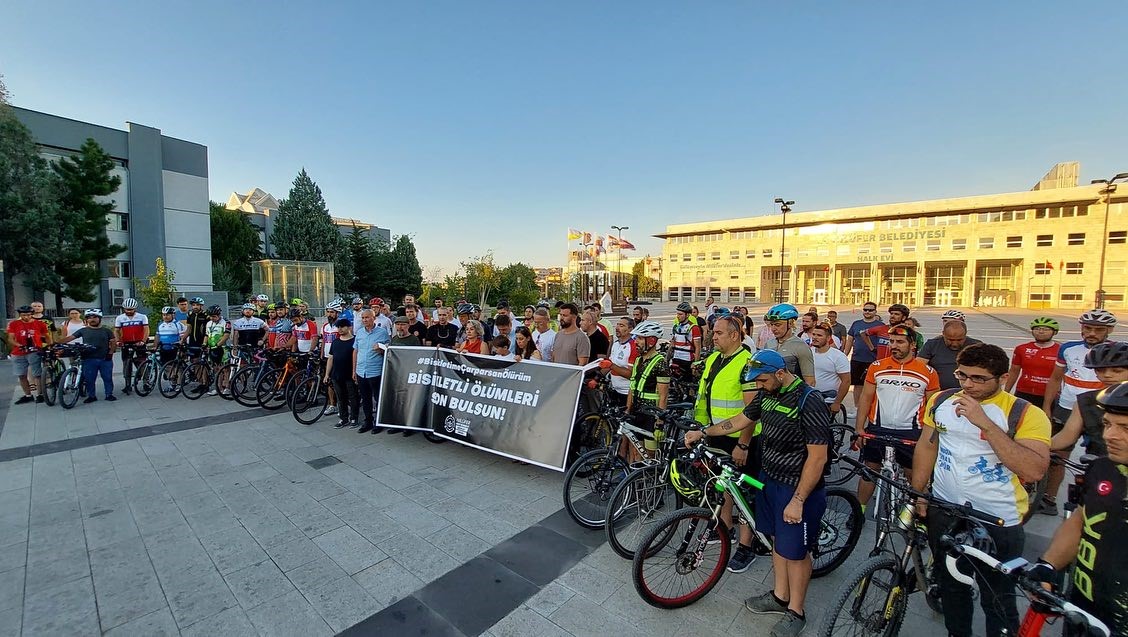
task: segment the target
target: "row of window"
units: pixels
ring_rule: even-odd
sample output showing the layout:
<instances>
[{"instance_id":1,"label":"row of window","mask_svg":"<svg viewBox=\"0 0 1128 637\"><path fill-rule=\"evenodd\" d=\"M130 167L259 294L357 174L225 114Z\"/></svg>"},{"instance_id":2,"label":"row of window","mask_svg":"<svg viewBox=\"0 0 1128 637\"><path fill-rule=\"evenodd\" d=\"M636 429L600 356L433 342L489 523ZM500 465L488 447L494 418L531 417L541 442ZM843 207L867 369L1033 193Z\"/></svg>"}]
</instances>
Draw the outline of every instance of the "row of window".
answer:
<instances>
[{"instance_id":1,"label":"row of window","mask_svg":"<svg viewBox=\"0 0 1128 637\"><path fill-rule=\"evenodd\" d=\"M682 253L679 259L684 262L713 260L718 261L722 259L722 252L715 251L707 254L703 252L696 253L696 260L693 253ZM814 256L819 257L829 256L829 246L816 246L813 250L806 248L798 249L799 258ZM758 253L754 248L743 251L735 250L729 251L728 257L731 261L742 258L755 259ZM1128 243L1128 231L1114 231L1109 233L1108 242L1111 245ZM1069 233L1066 239L1068 246L1084 246L1086 242L1086 233ZM1055 237L1052 233L1035 237L1037 247L1055 247ZM1023 235L1006 237L1005 244L1006 248L1022 248L1024 243ZM979 249L993 249L995 245L995 237L980 237L977 244ZM900 246L901 253L909 253L917 251L918 241L903 241ZM967 238L951 239L950 250L967 250ZM938 251L942 249L941 240L932 239L925 242L924 251ZM879 246L879 254L892 254L894 250L894 242L881 242ZM836 249L836 256L848 256L850 252L850 244L837 244ZM764 248L758 252L764 258L769 259L773 257L774 252L773 248ZM862 255L871 254L871 247L867 245L858 245L857 254ZM679 254L671 254L671 262L678 262ZM790 249L784 249L784 258L790 258Z\"/></svg>"}]
</instances>

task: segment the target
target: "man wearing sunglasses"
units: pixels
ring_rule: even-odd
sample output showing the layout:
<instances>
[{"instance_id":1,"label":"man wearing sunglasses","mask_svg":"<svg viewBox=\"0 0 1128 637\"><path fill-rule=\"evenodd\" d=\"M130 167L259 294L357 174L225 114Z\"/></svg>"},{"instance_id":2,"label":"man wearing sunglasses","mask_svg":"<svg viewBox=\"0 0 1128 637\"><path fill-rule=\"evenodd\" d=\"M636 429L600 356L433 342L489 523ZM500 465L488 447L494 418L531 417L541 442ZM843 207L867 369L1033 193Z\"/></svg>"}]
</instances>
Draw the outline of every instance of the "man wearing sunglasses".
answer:
<instances>
[{"instance_id":1,"label":"man wearing sunglasses","mask_svg":"<svg viewBox=\"0 0 1128 637\"><path fill-rule=\"evenodd\" d=\"M1021 522L1030 504L1022 483L1040 480L1049 466L1050 421L1043 410L1004 391L1010 362L1006 352L996 345L982 343L969 346L958 354L955 375L961 388L956 392L941 392L930 398L922 419L925 429L916 446L913 459L912 486L923 491L931 481L933 495L948 502L967 503L978 510L1000 518L1005 526L985 526L995 545L994 556L1004 562L1022 555L1025 538ZM1019 625L1013 580L1006 574L982 570L976 573L988 635L1017 634ZM954 580L945 568L935 570L944 605L947 633L961 637L972 635L973 595L971 588ZM918 500L917 514L927 518L929 541L934 555L941 555L940 536L949 533L957 520L948 512Z\"/></svg>"},{"instance_id":2,"label":"man wearing sunglasses","mask_svg":"<svg viewBox=\"0 0 1128 637\"><path fill-rule=\"evenodd\" d=\"M770 634L791 636L800 634L805 624L804 604L811 573L810 549L816 546L821 519L827 505L823 475L830 440L830 414L820 395L789 370L783 356L771 350L762 350L751 356L741 376L744 382L753 382L759 391L742 412L697 432L686 432L686 443L691 444L705 436L726 436L747 430L759 421L761 427L762 463L761 479L765 485L756 502L755 523L757 528L774 539L772 559L774 575L774 587L745 601L745 607L753 613L783 615Z\"/></svg>"},{"instance_id":3,"label":"man wearing sunglasses","mask_svg":"<svg viewBox=\"0 0 1128 637\"><path fill-rule=\"evenodd\" d=\"M851 383L853 387L854 404L858 405L868 368L876 359L876 351L861 340L861 335L871 328L877 327L884 324L876 315L877 305L872 302L866 302L862 309L863 317L852 322L847 332L844 351L850 358L851 364Z\"/></svg>"}]
</instances>

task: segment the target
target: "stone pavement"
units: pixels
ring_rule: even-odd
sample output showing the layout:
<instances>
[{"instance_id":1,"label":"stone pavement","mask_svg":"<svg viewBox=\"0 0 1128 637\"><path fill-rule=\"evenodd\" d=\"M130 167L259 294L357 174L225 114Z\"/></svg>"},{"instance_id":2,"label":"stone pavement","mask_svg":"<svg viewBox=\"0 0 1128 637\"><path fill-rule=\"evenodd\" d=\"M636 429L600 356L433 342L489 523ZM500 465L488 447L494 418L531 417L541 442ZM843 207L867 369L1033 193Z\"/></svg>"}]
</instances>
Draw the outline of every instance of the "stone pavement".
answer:
<instances>
[{"instance_id":1,"label":"stone pavement","mask_svg":"<svg viewBox=\"0 0 1128 637\"><path fill-rule=\"evenodd\" d=\"M764 586L770 564L762 558L744 575L727 574L716 590L697 604L675 612L651 608L638 598L629 579L629 565L603 544L603 534L582 531L561 514L561 474L523 465L450 443L435 446L418 436L366 435L330 428L328 418L309 428L296 423L288 413L265 413L207 396L199 400L126 397L67 410L43 405L14 405L10 362L0 364L0 635L280 635L357 634L406 634L423 626L435 634L469 635L716 634L761 634L774 622L743 611L742 599ZM864 556L870 541L864 537L853 558L836 572L812 585L810 602L812 628L836 586ZM944 634L939 619L913 598L908 623L917 635ZM1023 334L1001 321L975 313L971 330L1018 340ZM1056 524L1043 516L1032 525L1027 554L1035 555Z\"/></svg>"}]
</instances>

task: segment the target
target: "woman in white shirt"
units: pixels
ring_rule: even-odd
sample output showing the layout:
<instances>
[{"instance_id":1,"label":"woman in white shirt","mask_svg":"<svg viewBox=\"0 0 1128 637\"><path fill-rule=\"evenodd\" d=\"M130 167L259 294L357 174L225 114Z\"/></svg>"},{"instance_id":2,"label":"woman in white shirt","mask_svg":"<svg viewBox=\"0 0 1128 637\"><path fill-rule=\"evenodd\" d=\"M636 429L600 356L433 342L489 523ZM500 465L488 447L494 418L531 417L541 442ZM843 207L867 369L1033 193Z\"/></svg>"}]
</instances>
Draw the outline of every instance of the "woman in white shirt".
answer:
<instances>
[{"instance_id":1,"label":"woman in white shirt","mask_svg":"<svg viewBox=\"0 0 1128 637\"><path fill-rule=\"evenodd\" d=\"M68 311L68 319L63 325L63 337L68 336L79 329L85 327L85 323L83 322L81 313L77 308L73 308ZM82 338L80 336L70 343L82 344Z\"/></svg>"}]
</instances>

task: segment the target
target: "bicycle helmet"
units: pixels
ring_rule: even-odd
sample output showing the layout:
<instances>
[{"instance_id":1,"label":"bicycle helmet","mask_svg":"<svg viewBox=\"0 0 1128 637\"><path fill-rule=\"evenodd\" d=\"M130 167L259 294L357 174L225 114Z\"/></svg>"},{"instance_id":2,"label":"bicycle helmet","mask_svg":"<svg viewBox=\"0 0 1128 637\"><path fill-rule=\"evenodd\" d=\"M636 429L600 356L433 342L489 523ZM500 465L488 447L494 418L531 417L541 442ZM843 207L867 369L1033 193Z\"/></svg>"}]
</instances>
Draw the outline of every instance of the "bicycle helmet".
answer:
<instances>
[{"instance_id":1,"label":"bicycle helmet","mask_svg":"<svg viewBox=\"0 0 1128 637\"><path fill-rule=\"evenodd\" d=\"M549 304L545 301L541 300L543 301L539 301L536 305L536 309L547 309L549 308Z\"/></svg>"},{"instance_id":2,"label":"bicycle helmet","mask_svg":"<svg viewBox=\"0 0 1128 637\"><path fill-rule=\"evenodd\" d=\"M964 525L962 530L952 535L953 543L971 546L990 555L994 555L996 551L996 545L993 539L987 532L983 525L973 520L965 520Z\"/></svg>"},{"instance_id":3,"label":"bicycle helmet","mask_svg":"<svg viewBox=\"0 0 1128 637\"><path fill-rule=\"evenodd\" d=\"M888 307L888 312L892 312L896 311L902 314L907 317L910 313L910 309L906 305L902 304L893 304Z\"/></svg>"},{"instance_id":4,"label":"bicycle helmet","mask_svg":"<svg viewBox=\"0 0 1128 637\"><path fill-rule=\"evenodd\" d=\"M689 313L692 311L692 305L687 302L681 302L676 306L676 311L680 312Z\"/></svg>"},{"instance_id":5,"label":"bicycle helmet","mask_svg":"<svg viewBox=\"0 0 1128 637\"><path fill-rule=\"evenodd\" d=\"M190 303L203 305L204 303L204 299L200 297L193 297L190 301Z\"/></svg>"},{"instance_id":6,"label":"bicycle helmet","mask_svg":"<svg viewBox=\"0 0 1128 637\"><path fill-rule=\"evenodd\" d=\"M472 311L472 306L467 303L463 303L457 307L456 313L459 315L463 315L464 314L469 315Z\"/></svg>"},{"instance_id":7,"label":"bicycle helmet","mask_svg":"<svg viewBox=\"0 0 1128 637\"><path fill-rule=\"evenodd\" d=\"M271 303L266 306L266 308L269 310L275 310L276 308L276 304L272 303Z\"/></svg>"},{"instance_id":8,"label":"bicycle helmet","mask_svg":"<svg viewBox=\"0 0 1128 637\"><path fill-rule=\"evenodd\" d=\"M137 309L139 303L135 299L131 298L126 298L122 303L122 309Z\"/></svg>"},{"instance_id":9,"label":"bicycle helmet","mask_svg":"<svg viewBox=\"0 0 1128 637\"><path fill-rule=\"evenodd\" d=\"M1085 367L1093 369L1116 367L1128 367L1128 342L1113 342L1107 341L1094 346L1087 352L1084 362Z\"/></svg>"},{"instance_id":10,"label":"bicycle helmet","mask_svg":"<svg viewBox=\"0 0 1128 637\"><path fill-rule=\"evenodd\" d=\"M269 301L269 297L264 294L260 294L255 297L255 301Z\"/></svg>"},{"instance_id":11,"label":"bicycle helmet","mask_svg":"<svg viewBox=\"0 0 1128 637\"><path fill-rule=\"evenodd\" d=\"M733 313L727 308L718 306L714 310L714 314L717 318L729 316Z\"/></svg>"},{"instance_id":12,"label":"bicycle helmet","mask_svg":"<svg viewBox=\"0 0 1128 637\"><path fill-rule=\"evenodd\" d=\"M773 373L787 368L785 359L777 352L773 350L759 350L749 358L741 375L741 380L746 383L753 381L761 375Z\"/></svg>"},{"instance_id":13,"label":"bicycle helmet","mask_svg":"<svg viewBox=\"0 0 1128 637\"><path fill-rule=\"evenodd\" d=\"M677 492L689 502L699 502L703 495L703 487L708 479L692 460L684 456L675 458L671 462L669 473L670 483Z\"/></svg>"},{"instance_id":14,"label":"bicycle helmet","mask_svg":"<svg viewBox=\"0 0 1128 637\"><path fill-rule=\"evenodd\" d=\"M1107 387L1099 392L1096 397L1097 404L1106 412L1122 415L1128 415L1128 382L1123 382Z\"/></svg>"},{"instance_id":15,"label":"bicycle helmet","mask_svg":"<svg viewBox=\"0 0 1128 637\"><path fill-rule=\"evenodd\" d=\"M383 305L384 301L381 297L372 297L374 298L370 299L369 304L371 306L379 305Z\"/></svg>"},{"instance_id":16,"label":"bicycle helmet","mask_svg":"<svg viewBox=\"0 0 1128 637\"><path fill-rule=\"evenodd\" d=\"M170 306L164 306L162 309L162 314L175 314L176 309L174 307Z\"/></svg>"},{"instance_id":17,"label":"bicycle helmet","mask_svg":"<svg viewBox=\"0 0 1128 637\"><path fill-rule=\"evenodd\" d=\"M648 337L661 338L663 334L663 329L660 323L656 321L643 321L635 326L630 333L632 336L645 338Z\"/></svg>"},{"instance_id":18,"label":"bicycle helmet","mask_svg":"<svg viewBox=\"0 0 1128 637\"><path fill-rule=\"evenodd\" d=\"M84 317L88 317L95 316L101 318L103 315L102 309L93 308L87 309L84 313Z\"/></svg>"},{"instance_id":19,"label":"bicycle helmet","mask_svg":"<svg viewBox=\"0 0 1128 637\"><path fill-rule=\"evenodd\" d=\"M293 305L300 305L304 303L304 301L300 298L296 297L291 299L290 304Z\"/></svg>"},{"instance_id":20,"label":"bicycle helmet","mask_svg":"<svg viewBox=\"0 0 1128 637\"><path fill-rule=\"evenodd\" d=\"M1115 315L1108 311L1103 309L1095 309L1085 312L1080 317L1078 322L1082 325L1089 325L1111 327L1116 326L1117 322Z\"/></svg>"},{"instance_id":21,"label":"bicycle helmet","mask_svg":"<svg viewBox=\"0 0 1128 637\"><path fill-rule=\"evenodd\" d=\"M210 315L215 315L222 314L222 308L218 305L213 305L208 308L207 313Z\"/></svg>"},{"instance_id":22,"label":"bicycle helmet","mask_svg":"<svg viewBox=\"0 0 1128 637\"><path fill-rule=\"evenodd\" d=\"M18 308L17 311L18 314L30 314L34 312L31 307L27 305L23 305Z\"/></svg>"},{"instance_id":23,"label":"bicycle helmet","mask_svg":"<svg viewBox=\"0 0 1128 637\"><path fill-rule=\"evenodd\" d=\"M355 298L354 296L351 302L354 305L359 304L363 304L363 300L361 297L357 296Z\"/></svg>"},{"instance_id":24,"label":"bicycle helmet","mask_svg":"<svg viewBox=\"0 0 1128 637\"><path fill-rule=\"evenodd\" d=\"M329 310L340 312L344 306L342 300L334 300L327 305L326 308L327 312Z\"/></svg>"},{"instance_id":25,"label":"bicycle helmet","mask_svg":"<svg viewBox=\"0 0 1128 637\"><path fill-rule=\"evenodd\" d=\"M244 304L243 304L241 309L244 310L248 310L248 309L253 311L257 309L257 308L254 304L250 303L246 303Z\"/></svg>"},{"instance_id":26,"label":"bicycle helmet","mask_svg":"<svg viewBox=\"0 0 1128 637\"><path fill-rule=\"evenodd\" d=\"M792 320L798 319L799 315L797 308L793 304L781 303L770 307L764 316L764 321Z\"/></svg>"},{"instance_id":27,"label":"bicycle helmet","mask_svg":"<svg viewBox=\"0 0 1128 637\"><path fill-rule=\"evenodd\" d=\"M1029 326L1032 329L1042 327L1046 327L1052 329L1056 334L1060 329L1060 325L1058 321L1052 317L1042 316L1032 320Z\"/></svg>"},{"instance_id":28,"label":"bicycle helmet","mask_svg":"<svg viewBox=\"0 0 1128 637\"><path fill-rule=\"evenodd\" d=\"M948 310L941 315L941 322L956 321L965 322L966 318L964 313L958 310Z\"/></svg>"},{"instance_id":29,"label":"bicycle helmet","mask_svg":"<svg viewBox=\"0 0 1128 637\"><path fill-rule=\"evenodd\" d=\"M289 318L297 318L301 316L301 309L296 307L289 310Z\"/></svg>"},{"instance_id":30,"label":"bicycle helmet","mask_svg":"<svg viewBox=\"0 0 1128 637\"><path fill-rule=\"evenodd\" d=\"M481 307L477 304L473 304L471 307L471 312L474 313L480 313L481 311Z\"/></svg>"}]
</instances>

